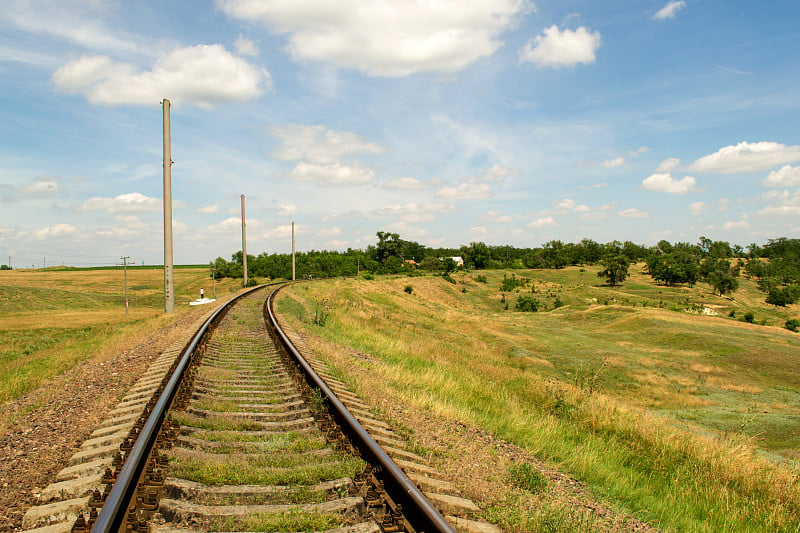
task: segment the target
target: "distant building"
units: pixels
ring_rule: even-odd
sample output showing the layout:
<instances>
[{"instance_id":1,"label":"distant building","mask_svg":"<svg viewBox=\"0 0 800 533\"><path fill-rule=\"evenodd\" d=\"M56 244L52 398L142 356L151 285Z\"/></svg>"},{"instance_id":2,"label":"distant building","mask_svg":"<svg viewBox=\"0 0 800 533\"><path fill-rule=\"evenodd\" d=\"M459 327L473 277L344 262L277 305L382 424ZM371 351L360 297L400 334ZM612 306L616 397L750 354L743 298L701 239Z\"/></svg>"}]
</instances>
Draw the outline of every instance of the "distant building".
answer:
<instances>
[{"instance_id":1,"label":"distant building","mask_svg":"<svg viewBox=\"0 0 800 533\"><path fill-rule=\"evenodd\" d=\"M412 268L417 268L418 266L417 262L412 259L408 259L410 260L404 260L404 266Z\"/></svg>"},{"instance_id":2,"label":"distant building","mask_svg":"<svg viewBox=\"0 0 800 533\"><path fill-rule=\"evenodd\" d=\"M462 267L464 266L464 262L463 258L459 256L454 256L456 257L450 257L450 259L452 259L456 265L456 267Z\"/></svg>"}]
</instances>

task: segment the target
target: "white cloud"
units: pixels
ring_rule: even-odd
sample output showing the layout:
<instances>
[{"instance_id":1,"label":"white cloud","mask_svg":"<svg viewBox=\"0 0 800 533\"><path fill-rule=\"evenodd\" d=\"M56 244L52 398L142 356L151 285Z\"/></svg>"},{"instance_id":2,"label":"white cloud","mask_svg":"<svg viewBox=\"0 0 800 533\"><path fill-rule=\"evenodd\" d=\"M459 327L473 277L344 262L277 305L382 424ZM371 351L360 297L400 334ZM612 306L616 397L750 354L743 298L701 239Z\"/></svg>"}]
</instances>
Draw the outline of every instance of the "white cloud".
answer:
<instances>
[{"instance_id":1,"label":"white cloud","mask_svg":"<svg viewBox=\"0 0 800 533\"><path fill-rule=\"evenodd\" d=\"M60 193L59 178L46 176L41 176L36 178L28 184L16 186L4 184L0 184L0 190L7 189L8 193L3 195L2 201L15 201L19 199L38 199L52 197Z\"/></svg>"},{"instance_id":2,"label":"white cloud","mask_svg":"<svg viewBox=\"0 0 800 533\"><path fill-rule=\"evenodd\" d=\"M622 166L626 163L624 157L618 157L602 162L601 165L606 168L614 168Z\"/></svg>"},{"instance_id":3,"label":"white cloud","mask_svg":"<svg viewBox=\"0 0 800 533\"><path fill-rule=\"evenodd\" d=\"M785 165L779 169L771 171L762 184L769 187L787 187L800 186L800 167L793 167L789 165Z\"/></svg>"},{"instance_id":4,"label":"white cloud","mask_svg":"<svg viewBox=\"0 0 800 533\"><path fill-rule=\"evenodd\" d=\"M326 237L330 236L341 235L342 231L340 227L329 227L331 228L326 228L318 231L316 235L318 237Z\"/></svg>"},{"instance_id":5,"label":"white cloud","mask_svg":"<svg viewBox=\"0 0 800 533\"><path fill-rule=\"evenodd\" d=\"M290 216L297 213L298 209L297 205L291 204L279 204L276 213L280 216Z\"/></svg>"},{"instance_id":6,"label":"white cloud","mask_svg":"<svg viewBox=\"0 0 800 533\"><path fill-rule=\"evenodd\" d=\"M691 214L697 216L707 209L706 204L702 201L691 203L689 207Z\"/></svg>"},{"instance_id":7,"label":"white cloud","mask_svg":"<svg viewBox=\"0 0 800 533\"><path fill-rule=\"evenodd\" d=\"M740 221L727 221L723 226L723 230L742 229L749 229L750 225L745 219Z\"/></svg>"},{"instance_id":8,"label":"white cloud","mask_svg":"<svg viewBox=\"0 0 800 533\"><path fill-rule=\"evenodd\" d=\"M406 190L422 190L431 188L438 183L438 180L429 180L425 181L412 177L403 177L388 181L384 184L384 188Z\"/></svg>"},{"instance_id":9,"label":"white cloud","mask_svg":"<svg viewBox=\"0 0 800 533\"><path fill-rule=\"evenodd\" d=\"M671 171L678 167L680 163L680 158L668 158L661 162L655 171L655 173L666 173Z\"/></svg>"},{"instance_id":10,"label":"white cloud","mask_svg":"<svg viewBox=\"0 0 800 533\"><path fill-rule=\"evenodd\" d=\"M375 179L375 174L372 169L358 165L343 165L337 162L330 164L324 164L320 165L301 162L291 171L290 176L294 179L332 185L363 185Z\"/></svg>"},{"instance_id":11,"label":"white cloud","mask_svg":"<svg viewBox=\"0 0 800 533\"><path fill-rule=\"evenodd\" d=\"M62 223L49 227L34 231L32 236L37 240L43 240L66 237L75 235L79 229L74 226L69 224Z\"/></svg>"},{"instance_id":12,"label":"white cloud","mask_svg":"<svg viewBox=\"0 0 800 533\"><path fill-rule=\"evenodd\" d=\"M113 198L103 197L93 197L77 207L77 211L105 211L108 213L130 213L162 210L162 203L161 199L149 197L137 192L133 192L119 195Z\"/></svg>"},{"instance_id":13,"label":"white cloud","mask_svg":"<svg viewBox=\"0 0 800 533\"><path fill-rule=\"evenodd\" d=\"M113 61L110 57L99 55L85 56L67 63L53 74L52 81L57 89L67 92L84 94L92 104L101 105L139 104L154 105L166 97L178 103L189 102L206 107L218 102L229 101L241 102L253 99L271 88L271 78L267 72L230 53L219 44L179 48L158 59L150 71L134 72L133 65Z\"/></svg>"},{"instance_id":14,"label":"white cloud","mask_svg":"<svg viewBox=\"0 0 800 533\"><path fill-rule=\"evenodd\" d=\"M306 160L315 163L332 163L344 158L362 154L377 154L384 153L388 149L367 141L356 134L348 132L338 132L321 125L284 124L272 127L271 132L273 136L281 140L281 145L271 154L277 159L290 161L295 160Z\"/></svg>"},{"instance_id":15,"label":"white cloud","mask_svg":"<svg viewBox=\"0 0 800 533\"><path fill-rule=\"evenodd\" d=\"M391 2L365 2L358 0L289 2L280 0L216 0L216 6L229 16L266 25L271 31L289 35L288 51L295 60L331 63L339 67L359 70L369 75L396 77L422 71L456 72L479 59L492 55L502 44L496 37L513 24L515 15L528 7L524 0L479 0L470 2L398 0Z\"/></svg>"},{"instance_id":16,"label":"white cloud","mask_svg":"<svg viewBox=\"0 0 800 533\"><path fill-rule=\"evenodd\" d=\"M649 218L650 214L635 208L631 208L622 210L617 213L619 217L624 218Z\"/></svg>"},{"instance_id":17,"label":"white cloud","mask_svg":"<svg viewBox=\"0 0 800 533\"><path fill-rule=\"evenodd\" d=\"M509 176L521 173L521 169L515 168L503 167L499 165L495 165L478 177L478 182L503 182Z\"/></svg>"},{"instance_id":18,"label":"white cloud","mask_svg":"<svg viewBox=\"0 0 800 533\"><path fill-rule=\"evenodd\" d=\"M652 16L654 20L663 20L670 19L674 18L679 10L683 9L686 5L685 1L681 0L671 0L656 13Z\"/></svg>"},{"instance_id":19,"label":"white cloud","mask_svg":"<svg viewBox=\"0 0 800 533\"><path fill-rule=\"evenodd\" d=\"M445 187L439 190L436 195L443 198L447 198L459 200L467 200L486 199L494 196L489 185L485 183L463 183L454 187Z\"/></svg>"},{"instance_id":20,"label":"white cloud","mask_svg":"<svg viewBox=\"0 0 800 533\"><path fill-rule=\"evenodd\" d=\"M560 211L571 210L575 208L576 203L573 199L565 198L561 200L552 201L552 205L555 209Z\"/></svg>"},{"instance_id":21,"label":"white cloud","mask_svg":"<svg viewBox=\"0 0 800 533\"><path fill-rule=\"evenodd\" d=\"M672 194L686 194L695 188L696 182L695 177L687 176L679 180L674 179L669 173L656 173L643 180L642 185L642 189L659 192L664 192Z\"/></svg>"},{"instance_id":22,"label":"white cloud","mask_svg":"<svg viewBox=\"0 0 800 533\"><path fill-rule=\"evenodd\" d=\"M588 29L582 26L575 30L566 29L562 31L555 25L544 30L544 35L537 36L526 44L518 53L519 63L532 62L539 66L561 67L575 65L579 63L586 64L594 63L596 58L596 52L601 42L601 37L599 32L590 33Z\"/></svg>"},{"instance_id":23,"label":"white cloud","mask_svg":"<svg viewBox=\"0 0 800 533\"><path fill-rule=\"evenodd\" d=\"M730 198L724 197L719 199L717 205L719 213L720 212L722 212L727 211L730 203Z\"/></svg>"},{"instance_id":24,"label":"white cloud","mask_svg":"<svg viewBox=\"0 0 800 533\"><path fill-rule=\"evenodd\" d=\"M501 216L496 219L495 222L501 224L505 224L513 222L513 218L511 216L505 215L506 216Z\"/></svg>"},{"instance_id":25,"label":"white cloud","mask_svg":"<svg viewBox=\"0 0 800 533\"><path fill-rule=\"evenodd\" d=\"M455 206L441 203L431 203L419 204L413 203L398 205L391 205L376 209L371 212L375 216L400 216L403 221L411 223L419 223L430 222L434 220L434 215L455 211Z\"/></svg>"},{"instance_id":26,"label":"white cloud","mask_svg":"<svg viewBox=\"0 0 800 533\"><path fill-rule=\"evenodd\" d=\"M210 214L219 213L219 208L217 204L213 204L213 205L206 206L199 208L196 212L200 214Z\"/></svg>"},{"instance_id":27,"label":"white cloud","mask_svg":"<svg viewBox=\"0 0 800 533\"><path fill-rule=\"evenodd\" d=\"M430 231L416 227L401 221L384 226L384 230L400 234L403 238L418 241L428 237Z\"/></svg>"},{"instance_id":28,"label":"white cloud","mask_svg":"<svg viewBox=\"0 0 800 533\"><path fill-rule=\"evenodd\" d=\"M691 171L728 174L733 173L766 170L779 165L800 161L800 146L788 146L774 142L741 142L734 146L730 145L722 148L718 152L701 157L688 167Z\"/></svg>"},{"instance_id":29,"label":"white cloud","mask_svg":"<svg viewBox=\"0 0 800 533\"><path fill-rule=\"evenodd\" d=\"M547 216L538 219L528 224L529 228L537 229L541 229L549 227L553 227L558 225L554 218L551 216Z\"/></svg>"},{"instance_id":30,"label":"white cloud","mask_svg":"<svg viewBox=\"0 0 800 533\"><path fill-rule=\"evenodd\" d=\"M234 43L234 46L238 55L256 56L259 52L258 48L252 40L245 38L240 34Z\"/></svg>"}]
</instances>

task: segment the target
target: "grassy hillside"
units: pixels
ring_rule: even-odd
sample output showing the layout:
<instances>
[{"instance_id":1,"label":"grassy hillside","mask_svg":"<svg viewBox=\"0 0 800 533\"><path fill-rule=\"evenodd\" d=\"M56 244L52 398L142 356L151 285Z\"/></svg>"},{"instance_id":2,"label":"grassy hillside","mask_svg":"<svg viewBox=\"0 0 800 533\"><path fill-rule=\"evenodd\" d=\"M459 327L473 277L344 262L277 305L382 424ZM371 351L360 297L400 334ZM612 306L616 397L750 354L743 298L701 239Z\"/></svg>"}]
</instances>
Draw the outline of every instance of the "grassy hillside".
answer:
<instances>
[{"instance_id":1,"label":"grassy hillside","mask_svg":"<svg viewBox=\"0 0 800 533\"><path fill-rule=\"evenodd\" d=\"M123 277L122 269L54 269L0 271L0 403L16 398L46 382L51 377L65 371L102 350L111 350L125 340L166 324L171 318L163 316L163 269L128 269L129 315L125 315ZM199 297L199 289L204 286L207 297L213 297L212 284L207 267L175 269L176 309L177 314L189 311L188 302ZM239 281L226 280L217 284L217 295L224 295L238 288Z\"/></svg>"},{"instance_id":2,"label":"grassy hillside","mask_svg":"<svg viewBox=\"0 0 800 533\"><path fill-rule=\"evenodd\" d=\"M279 311L293 318L297 327L368 356L359 358L344 349L323 354L346 375L351 364L369 368L374 384L416 406L482 427L588 482L597 494L669 531L797 531L800 523L800 484L797 479L800 438L800 335L781 328L786 319L800 315L797 308L771 309L763 304L763 297L747 279L732 300L712 295L708 286L670 288L655 286L637 270L625 287L603 287L593 267L515 273L521 284L514 291L499 291L505 272L491 272L455 275L455 284L433 277L324 281L294 286L279 299ZM537 298L540 312L532 313L513 311L521 296ZM527 519L508 517L507 528L527 530ZM763 325L740 322L736 318L749 312Z\"/></svg>"}]
</instances>

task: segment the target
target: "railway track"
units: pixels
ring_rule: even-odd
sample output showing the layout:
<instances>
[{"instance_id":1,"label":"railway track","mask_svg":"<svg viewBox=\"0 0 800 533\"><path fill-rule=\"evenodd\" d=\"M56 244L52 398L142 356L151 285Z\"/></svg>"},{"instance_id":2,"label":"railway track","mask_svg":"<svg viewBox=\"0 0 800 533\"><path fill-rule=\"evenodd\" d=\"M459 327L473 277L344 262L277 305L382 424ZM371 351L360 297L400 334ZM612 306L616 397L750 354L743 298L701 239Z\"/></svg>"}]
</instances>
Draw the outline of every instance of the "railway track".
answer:
<instances>
[{"instance_id":1,"label":"railway track","mask_svg":"<svg viewBox=\"0 0 800 533\"><path fill-rule=\"evenodd\" d=\"M478 509L424 463L423 459L404 449L405 444L320 363L302 356L295 345L298 341L280 328L268 302L275 285L249 292L209 318L184 349L169 349L84 446L72 463L43 494L42 504L26 513L24 527L41 533L134 531L157 533L185 533L204 531L347 531L355 533L443 531L497 532L496 527L473 519Z\"/></svg>"}]
</instances>

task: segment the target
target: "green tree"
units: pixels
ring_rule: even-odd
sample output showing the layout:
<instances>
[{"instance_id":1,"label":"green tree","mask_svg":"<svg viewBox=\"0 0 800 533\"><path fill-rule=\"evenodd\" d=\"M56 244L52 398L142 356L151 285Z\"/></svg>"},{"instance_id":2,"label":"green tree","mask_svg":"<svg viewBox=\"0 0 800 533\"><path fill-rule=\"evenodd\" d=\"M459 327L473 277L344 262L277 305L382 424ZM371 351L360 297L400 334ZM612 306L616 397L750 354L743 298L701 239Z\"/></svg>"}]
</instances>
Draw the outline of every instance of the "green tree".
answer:
<instances>
[{"instance_id":1,"label":"green tree","mask_svg":"<svg viewBox=\"0 0 800 533\"><path fill-rule=\"evenodd\" d=\"M392 256L400 258L402 250L402 243L399 234L379 231L375 234L378 238L378 243L376 249L376 258L379 263L386 264L387 259Z\"/></svg>"},{"instance_id":2,"label":"green tree","mask_svg":"<svg viewBox=\"0 0 800 533\"><path fill-rule=\"evenodd\" d=\"M463 257L466 263L473 265L475 269L485 269L491 259L491 250L484 242L472 242L467 246L462 246L460 250Z\"/></svg>"},{"instance_id":3,"label":"green tree","mask_svg":"<svg viewBox=\"0 0 800 533\"><path fill-rule=\"evenodd\" d=\"M611 257L607 257L601 260L601 264L604 268L597 275L606 279L609 285L613 287L622 283L628 277L629 263L626 257L620 254Z\"/></svg>"}]
</instances>

